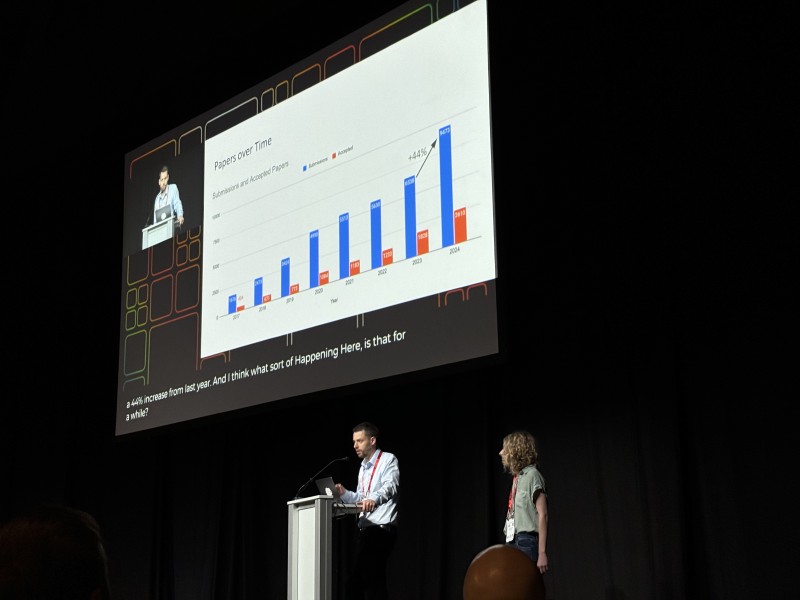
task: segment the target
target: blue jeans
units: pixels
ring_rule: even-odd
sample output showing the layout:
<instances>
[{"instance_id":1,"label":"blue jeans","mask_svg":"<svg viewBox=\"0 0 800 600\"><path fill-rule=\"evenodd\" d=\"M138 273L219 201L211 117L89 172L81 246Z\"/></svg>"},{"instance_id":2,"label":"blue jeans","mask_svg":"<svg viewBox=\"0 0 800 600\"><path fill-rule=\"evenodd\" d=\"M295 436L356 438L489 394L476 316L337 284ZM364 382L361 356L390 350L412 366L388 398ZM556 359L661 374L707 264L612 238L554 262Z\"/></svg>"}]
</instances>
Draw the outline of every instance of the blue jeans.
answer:
<instances>
[{"instance_id":1,"label":"blue jeans","mask_svg":"<svg viewBox=\"0 0 800 600\"><path fill-rule=\"evenodd\" d=\"M534 564L536 564L538 560L538 543L539 539L538 532L517 532L512 541L507 543L509 545L517 548L522 551L533 560Z\"/></svg>"}]
</instances>

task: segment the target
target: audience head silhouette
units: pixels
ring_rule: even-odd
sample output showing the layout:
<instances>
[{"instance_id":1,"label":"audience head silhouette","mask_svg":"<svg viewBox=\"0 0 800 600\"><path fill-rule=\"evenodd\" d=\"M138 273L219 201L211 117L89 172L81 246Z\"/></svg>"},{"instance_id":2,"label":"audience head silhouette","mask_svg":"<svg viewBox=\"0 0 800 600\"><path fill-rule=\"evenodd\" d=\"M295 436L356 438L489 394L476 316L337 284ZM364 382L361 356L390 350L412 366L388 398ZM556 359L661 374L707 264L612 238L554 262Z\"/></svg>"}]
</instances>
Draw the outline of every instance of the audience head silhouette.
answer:
<instances>
[{"instance_id":1,"label":"audience head silhouette","mask_svg":"<svg viewBox=\"0 0 800 600\"><path fill-rule=\"evenodd\" d=\"M110 600L107 561L102 535L96 519L86 512L62 505L49 504L36 507L19 514L0 527L0 597L4 600Z\"/></svg>"},{"instance_id":2,"label":"audience head silhouette","mask_svg":"<svg viewBox=\"0 0 800 600\"><path fill-rule=\"evenodd\" d=\"M543 584L540 573L528 556L520 550L506 544L496 544L478 553L468 567L463 583L463 600L544 600L545 596Z\"/></svg>"}]
</instances>

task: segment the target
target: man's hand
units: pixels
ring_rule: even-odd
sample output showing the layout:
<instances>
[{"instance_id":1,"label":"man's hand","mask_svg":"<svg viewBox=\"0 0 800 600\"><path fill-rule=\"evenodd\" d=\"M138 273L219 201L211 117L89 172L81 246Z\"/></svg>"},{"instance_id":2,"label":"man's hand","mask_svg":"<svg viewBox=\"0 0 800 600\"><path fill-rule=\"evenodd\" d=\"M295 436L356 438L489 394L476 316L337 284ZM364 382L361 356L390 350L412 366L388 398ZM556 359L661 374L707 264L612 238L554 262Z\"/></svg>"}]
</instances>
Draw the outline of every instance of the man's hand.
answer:
<instances>
[{"instance_id":1,"label":"man's hand","mask_svg":"<svg viewBox=\"0 0 800 600\"><path fill-rule=\"evenodd\" d=\"M376 505L375 500L369 499L364 499L356 504L358 507L365 512L371 512L375 509Z\"/></svg>"}]
</instances>

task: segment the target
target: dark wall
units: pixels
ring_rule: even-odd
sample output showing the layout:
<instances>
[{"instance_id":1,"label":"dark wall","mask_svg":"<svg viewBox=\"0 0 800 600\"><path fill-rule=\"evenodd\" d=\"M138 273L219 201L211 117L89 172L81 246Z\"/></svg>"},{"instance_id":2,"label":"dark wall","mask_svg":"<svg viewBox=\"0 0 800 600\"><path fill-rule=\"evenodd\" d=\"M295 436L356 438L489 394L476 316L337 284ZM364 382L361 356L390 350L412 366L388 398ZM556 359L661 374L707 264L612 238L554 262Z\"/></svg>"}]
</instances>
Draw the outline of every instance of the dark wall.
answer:
<instances>
[{"instance_id":1,"label":"dark wall","mask_svg":"<svg viewBox=\"0 0 800 600\"><path fill-rule=\"evenodd\" d=\"M315 470L350 451L350 428L367 418L383 428L383 446L399 455L403 476L402 530L391 573L397 599L459 600L466 567L480 550L499 541L509 479L501 471L497 455L504 433L525 427L537 435L550 496L550 572L545 579L550 600L590 599L787 597L791 590L788 546L790 389L790 266L797 262L787 210L792 198L778 184L791 164L764 135L790 115L782 94L788 63L783 51L789 36L783 20L656 7L529 6L518 12L496 1L490 7L502 352L498 358L287 402L154 435L113 439L117 355L119 269L123 153L212 107L399 3L358 2L320 8L263 7L242 18L229 6L215 14L197 15L158 6L110 12L49 6L29 7L14 21L7 120L8 203L22 195L32 208L7 251L8 389L0 418L3 455L0 514L4 519L28 504L55 498L96 514L107 536L115 598L283 598L286 590L286 502ZM95 202L107 206L106 217L85 218L85 208ZM312 39L290 33L299 21L314 28ZM336 477L354 478L355 465L348 465ZM323 40L320 22L335 26Z\"/></svg>"}]
</instances>

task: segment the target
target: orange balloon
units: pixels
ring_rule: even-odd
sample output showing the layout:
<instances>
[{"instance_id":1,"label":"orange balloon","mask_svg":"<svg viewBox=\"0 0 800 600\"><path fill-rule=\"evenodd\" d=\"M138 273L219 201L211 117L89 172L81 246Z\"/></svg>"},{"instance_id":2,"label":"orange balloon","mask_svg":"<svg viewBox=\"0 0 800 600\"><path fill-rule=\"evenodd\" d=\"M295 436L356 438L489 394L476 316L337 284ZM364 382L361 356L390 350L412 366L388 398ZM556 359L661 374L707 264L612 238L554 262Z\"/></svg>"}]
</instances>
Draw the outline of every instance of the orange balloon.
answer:
<instances>
[{"instance_id":1,"label":"orange balloon","mask_svg":"<svg viewBox=\"0 0 800 600\"><path fill-rule=\"evenodd\" d=\"M498 544L485 549L477 554L468 568L465 576L463 590L463 600L544 600L544 587L540 572L531 559L519 549L505 544Z\"/></svg>"}]
</instances>

